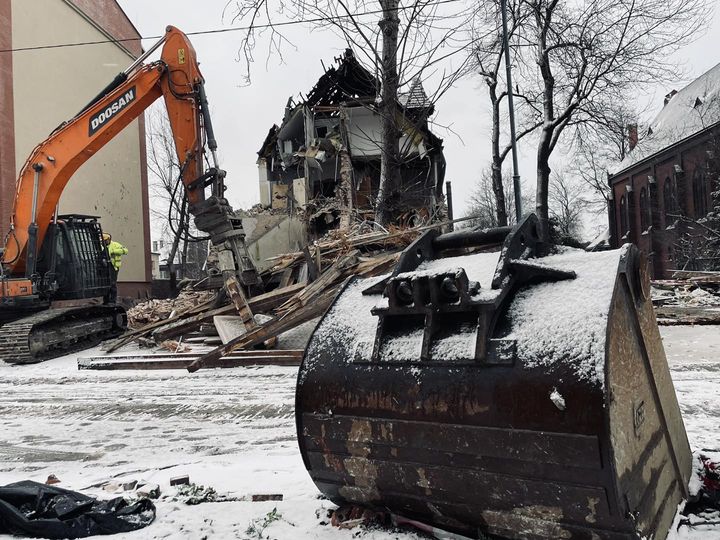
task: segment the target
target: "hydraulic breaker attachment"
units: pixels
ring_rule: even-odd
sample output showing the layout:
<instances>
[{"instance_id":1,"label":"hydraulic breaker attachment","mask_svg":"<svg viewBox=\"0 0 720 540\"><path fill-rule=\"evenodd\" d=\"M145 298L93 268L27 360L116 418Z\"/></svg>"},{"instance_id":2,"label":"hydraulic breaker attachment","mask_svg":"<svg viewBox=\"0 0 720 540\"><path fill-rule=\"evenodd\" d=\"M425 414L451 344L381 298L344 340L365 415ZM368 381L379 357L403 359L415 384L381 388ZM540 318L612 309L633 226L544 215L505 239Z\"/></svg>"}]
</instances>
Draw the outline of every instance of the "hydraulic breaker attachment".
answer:
<instances>
[{"instance_id":1,"label":"hydraulic breaker attachment","mask_svg":"<svg viewBox=\"0 0 720 540\"><path fill-rule=\"evenodd\" d=\"M296 411L299 444L306 468L320 491L335 503L376 506L468 537L620 539L665 538L679 503L686 497L691 465L690 451L649 296L649 279L644 258L633 245L599 254L544 244L538 240L536 217L528 216L508 234L506 229L423 235L405 250L392 276L348 282L311 336L298 377Z\"/></svg>"}]
</instances>

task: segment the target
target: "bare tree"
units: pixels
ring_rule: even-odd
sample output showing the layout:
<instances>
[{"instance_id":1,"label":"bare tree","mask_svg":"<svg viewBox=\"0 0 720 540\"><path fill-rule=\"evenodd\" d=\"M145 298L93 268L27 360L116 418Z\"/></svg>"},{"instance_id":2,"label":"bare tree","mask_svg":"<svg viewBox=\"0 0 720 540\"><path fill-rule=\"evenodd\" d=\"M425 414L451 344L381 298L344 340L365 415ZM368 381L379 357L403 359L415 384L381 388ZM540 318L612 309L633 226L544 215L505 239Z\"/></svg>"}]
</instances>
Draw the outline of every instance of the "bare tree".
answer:
<instances>
[{"instance_id":1,"label":"bare tree","mask_svg":"<svg viewBox=\"0 0 720 540\"><path fill-rule=\"evenodd\" d=\"M502 175L502 181L503 191L507 196L503 198L504 208L499 212L497 208L498 200L496 196L494 170L490 169L484 169L470 197L468 209L464 216L473 218L467 221L465 226L487 228L511 225L517 223L514 201L514 190L512 178L506 173ZM529 206L532 202L527 195L522 195L523 206ZM505 217L505 222L501 222L499 217L502 213Z\"/></svg>"},{"instance_id":2,"label":"bare tree","mask_svg":"<svg viewBox=\"0 0 720 540\"><path fill-rule=\"evenodd\" d=\"M258 37L263 32L269 34L270 52L282 56L283 46L291 44L278 25L290 22L308 21L316 27L331 29L348 43L358 57L380 76L379 102L373 105L381 117L382 127L380 183L376 204L376 221L381 225L387 225L392 218L392 201L400 198L400 166L402 162L400 145L401 127L414 124L398 106L398 96L401 91L421 82L426 89L433 88L428 94L428 103L434 103L465 72L469 57L470 42L460 39L472 16L472 10L460 3L455 6L430 0L416 0L404 3L399 0L380 0L376 3L365 0L231 0L226 6L225 12L230 13L234 21L241 21L249 27L241 43L239 55L248 67L254 60L254 53ZM443 68L449 58L456 55L460 59L453 69Z\"/></svg>"},{"instance_id":3,"label":"bare tree","mask_svg":"<svg viewBox=\"0 0 720 540\"><path fill-rule=\"evenodd\" d=\"M549 193L549 206L550 220L561 240L566 239L577 239L582 223L582 215L588 203L585 197L586 188L561 171L556 171L551 177Z\"/></svg>"},{"instance_id":4,"label":"bare tree","mask_svg":"<svg viewBox=\"0 0 720 540\"><path fill-rule=\"evenodd\" d=\"M191 223L184 188L180 180L180 165L177 158L173 135L165 110L153 109L148 117L147 142L147 160L150 192L153 202L150 209L151 219L160 225L162 237L171 238L171 246L167 259L168 271L170 275L171 291L176 292L178 258L184 272L184 277L199 278L207 251L207 243L197 238L197 231Z\"/></svg>"},{"instance_id":5,"label":"bare tree","mask_svg":"<svg viewBox=\"0 0 720 540\"><path fill-rule=\"evenodd\" d=\"M502 67L505 50L503 43L501 9L500 0L493 0L492 2L482 3L477 12L473 27L474 69L483 79L486 84L491 107L491 177L497 215L497 224L503 226L508 224L505 184L502 171L504 161L512 149L512 140L501 145L501 133L502 105L508 94L506 81L502 77ZM522 124L516 135L517 141L536 130L542 124L537 95L515 93L524 107L518 107L517 112ZM511 0L506 4L509 13L508 40L511 44L516 37L520 29L527 21L527 13L520 10L521 0ZM512 49L509 54L515 54Z\"/></svg>"},{"instance_id":6,"label":"bare tree","mask_svg":"<svg viewBox=\"0 0 720 540\"><path fill-rule=\"evenodd\" d=\"M597 111L596 115L576 127L574 141L574 151L567 172L581 181L591 190L587 200L587 210L596 214L606 213L610 198L610 188L608 179L611 168L624 160L633 147L642 140L644 131L639 124L640 115L633 106L623 102L611 104L608 109Z\"/></svg>"},{"instance_id":7,"label":"bare tree","mask_svg":"<svg viewBox=\"0 0 720 540\"><path fill-rule=\"evenodd\" d=\"M673 245L673 259L678 269L697 271L720 271L720 129L714 129L706 148L707 162L697 164L693 179L694 218L682 211L679 204L677 212L671 215L676 221L672 228L676 235ZM709 205L703 204L709 200Z\"/></svg>"},{"instance_id":8,"label":"bare tree","mask_svg":"<svg viewBox=\"0 0 720 540\"><path fill-rule=\"evenodd\" d=\"M669 61L670 55L695 37L708 18L711 4L706 0L635 0L624 2L613 0L595 0L591 2L576 2L560 0L523 0L532 17L531 31L524 36L540 75L542 97L543 119L537 150L537 174L536 207L543 237L548 237L548 201L551 170L549 160L566 128L590 121L611 105L620 101L631 92L642 90L645 85L671 74L676 75L677 67Z\"/></svg>"}]
</instances>

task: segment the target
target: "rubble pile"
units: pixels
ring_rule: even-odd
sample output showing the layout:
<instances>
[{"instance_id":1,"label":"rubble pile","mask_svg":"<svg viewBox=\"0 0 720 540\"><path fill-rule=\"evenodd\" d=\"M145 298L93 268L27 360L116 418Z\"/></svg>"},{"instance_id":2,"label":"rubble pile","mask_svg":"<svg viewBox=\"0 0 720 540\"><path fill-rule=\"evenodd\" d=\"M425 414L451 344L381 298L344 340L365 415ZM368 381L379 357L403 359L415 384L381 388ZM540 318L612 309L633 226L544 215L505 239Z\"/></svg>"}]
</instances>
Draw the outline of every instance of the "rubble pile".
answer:
<instances>
[{"instance_id":1,"label":"rubble pile","mask_svg":"<svg viewBox=\"0 0 720 540\"><path fill-rule=\"evenodd\" d=\"M185 312L194 307L206 304L214 298L215 293L211 291L197 291L190 289L183 289L175 299L152 299L141 303L129 309L127 313L128 317L128 326L133 329L140 328L147 324L167 319L175 313Z\"/></svg>"},{"instance_id":2,"label":"rubble pile","mask_svg":"<svg viewBox=\"0 0 720 540\"><path fill-rule=\"evenodd\" d=\"M652 282L652 299L659 325L688 324L720 324L720 273L678 272L673 280L657 280Z\"/></svg>"},{"instance_id":3,"label":"rubble pile","mask_svg":"<svg viewBox=\"0 0 720 540\"><path fill-rule=\"evenodd\" d=\"M281 334L288 335L303 330L309 337L308 326L326 310L345 281L353 276L370 277L391 272L396 265L402 251L425 230L441 225L376 231L371 223L362 222L346 230L333 230L301 251L275 256L271 261L274 265L261 275L267 292L247 299L247 307L251 313L250 322L236 300L223 291L201 291L185 290L175 300L150 300L128 311L130 332L106 346L107 352L112 352L126 344L135 341L143 345L159 346L175 355L183 355L183 365L191 372L204 366L232 367L240 361L234 355L240 352L252 353L256 349L274 349ZM196 348L186 348L186 343L219 344L207 353L189 353ZM97 361L84 364L83 369L93 369L95 363L100 370L106 364L101 356ZM228 323L235 333L228 337L226 326L218 336L217 325ZM267 362L270 351L257 351L257 362ZM159 365L177 361L168 359L162 362L147 362L150 370ZM140 357L136 355L127 365L138 369ZM287 358L277 351L280 362L298 361L296 357ZM252 362L253 358L242 358L243 363ZM188 359L188 355L196 355L195 360Z\"/></svg>"}]
</instances>

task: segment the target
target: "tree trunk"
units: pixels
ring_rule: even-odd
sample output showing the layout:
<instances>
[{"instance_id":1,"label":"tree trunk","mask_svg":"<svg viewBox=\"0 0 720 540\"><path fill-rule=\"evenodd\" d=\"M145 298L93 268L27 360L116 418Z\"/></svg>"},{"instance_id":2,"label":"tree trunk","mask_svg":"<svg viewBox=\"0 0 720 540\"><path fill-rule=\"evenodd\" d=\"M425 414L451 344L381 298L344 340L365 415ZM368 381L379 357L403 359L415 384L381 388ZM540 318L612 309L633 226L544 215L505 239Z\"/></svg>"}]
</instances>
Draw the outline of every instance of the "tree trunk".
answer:
<instances>
[{"instance_id":1,"label":"tree trunk","mask_svg":"<svg viewBox=\"0 0 720 540\"><path fill-rule=\"evenodd\" d=\"M498 226L507 226L508 222L502 174L502 165L503 161L500 152L500 105L496 91L497 81L488 82L491 102L492 104L492 132L491 136L492 156L491 174L492 180L492 185L495 201L495 212Z\"/></svg>"},{"instance_id":2,"label":"tree trunk","mask_svg":"<svg viewBox=\"0 0 720 540\"><path fill-rule=\"evenodd\" d=\"M543 82L543 118L544 122L538 143L537 160L536 213L539 223L539 234L541 241L550 242L549 211L549 182L550 174L549 159L552 152L552 140L555 128L555 115L554 98L555 82L550 63L547 46L547 34L550 28L554 8L542 8L540 3L535 13L538 31L537 48L537 61Z\"/></svg>"},{"instance_id":3,"label":"tree trunk","mask_svg":"<svg viewBox=\"0 0 720 540\"><path fill-rule=\"evenodd\" d=\"M547 242L550 240L549 214L549 182L551 170L549 164L549 159L551 152L550 144L552 133L547 127L543 128L538 146L537 161L537 176L536 199L536 213L540 226L539 235L541 240Z\"/></svg>"},{"instance_id":4,"label":"tree trunk","mask_svg":"<svg viewBox=\"0 0 720 540\"><path fill-rule=\"evenodd\" d=\"M399 135L397 125L397 94L398 84L397 61L397 48L399 21L398 12L399 0L380 0L383 16L379 24L383 36L382 55L382 88L381 97L382 101L380 109L382 121L382 137L380 181L376 207L376 220L380 225L385 226L391 222L393 217L390 205L400 187L399 149Z\"/></svg>"},{"instance_id":5,"label":"tree trunk","mask_svg":"<svg viewBox=\"0 0 720 540\"><path fill-rule=\"evenodd\" d=\"M492 185L495 201L495 209L497 224L500 227L508 225L508 219L506 202L503 183L502 168L502 162L498 160L493 155L493 161L491 166L492 180Z\"/></svg>"}]
</instances>

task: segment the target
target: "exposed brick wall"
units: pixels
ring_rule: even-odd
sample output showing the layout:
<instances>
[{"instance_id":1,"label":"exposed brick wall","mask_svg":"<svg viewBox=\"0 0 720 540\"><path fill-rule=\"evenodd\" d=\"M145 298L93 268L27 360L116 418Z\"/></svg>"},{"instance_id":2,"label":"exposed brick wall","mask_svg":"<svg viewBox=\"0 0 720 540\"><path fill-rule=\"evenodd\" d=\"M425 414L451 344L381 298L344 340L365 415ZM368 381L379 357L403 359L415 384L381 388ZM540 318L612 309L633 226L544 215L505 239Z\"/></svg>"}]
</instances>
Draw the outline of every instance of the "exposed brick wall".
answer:
<instances>
[{"instance_id":1,"label":"exposed brick wall","mask_svg":"<svg viewBox=\"0 0 720 540\"><path fill-rule=\"evenodd\" d=\"M115 0L68 0L99 26L116 39L139 38L140 34L128 18L122 9ZM141 42L137 41L124 41L123 46L138 57L142 52Z\"/></svg>"},{"instance_id":2,"label":"exposed brick wall","mask_svg":"<svg viewBox=\"0 0 720 540\"><path fill-rule=\"evenodd\" d=\"M698 136L687 141L683 144L669 149L610 179L614 198L613 202L615 211L613 238L616 247L628 240L636 244L639 248L649 256L655 278L669 278L674 264L671 259L671 247L675 240L674 231L665 229L674 221L667 214L670 209L666 207L665 188L668 182L673 190L677 184L677 194L680 211L689 216L696 216L693 192L693 179L696 168L705 166L707 158L706 152L708 140L707 136ZM643 188L647 189L652 216L652 230L648 232L641 230L640 193ZM623 240L622 222L620 202L624 194L628 207L628 228L630 232L629 239ZM649 180L650 175L656 180L652 189ZM676 174L675 165L680 165L682 172ZM630 193L625 187L629 185L633 186Z\"/></svg>"},{"instance_id":3,"label":"exposed brick wall","mask_svg":"<svg viewBox=\"0 0 720 540\"><path fill-rule=\"evenodd\" d=\"M11 218L16 179L15 166L14 121L13 82L12 52L1 52L0 57L0 244L4 240ZM0 49L6 50L12 48L11 0L0 0Z\"/></svg>"}]
</instances>

